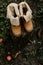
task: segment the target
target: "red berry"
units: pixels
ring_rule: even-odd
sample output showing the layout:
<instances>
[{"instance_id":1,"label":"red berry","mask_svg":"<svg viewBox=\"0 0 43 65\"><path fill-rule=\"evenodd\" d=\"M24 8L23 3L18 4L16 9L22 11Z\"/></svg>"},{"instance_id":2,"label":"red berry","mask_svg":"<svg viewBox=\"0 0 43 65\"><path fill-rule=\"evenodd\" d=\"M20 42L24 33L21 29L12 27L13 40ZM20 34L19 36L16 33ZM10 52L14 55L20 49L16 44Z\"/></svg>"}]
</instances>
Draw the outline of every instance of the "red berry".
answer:
<instances>
[{"instance_id":1,"label":"red berry","mask_svg":"<svg viewBox=\"0 0 43 65\"><path fill-rule=\"evenodd\" d=\"M3 40L2 37L1 39L0 37L0 44Z\"/></svg>"},{"instance_id":2,"label":"red berry","mask_svg":"<svg viewBox=\"0 0 43 65\"><path fill-rule=\"evenodd\" d=\"M10 55L5 58L9 61L12 60L12 57Z\"/></svg>"}]
</instances>

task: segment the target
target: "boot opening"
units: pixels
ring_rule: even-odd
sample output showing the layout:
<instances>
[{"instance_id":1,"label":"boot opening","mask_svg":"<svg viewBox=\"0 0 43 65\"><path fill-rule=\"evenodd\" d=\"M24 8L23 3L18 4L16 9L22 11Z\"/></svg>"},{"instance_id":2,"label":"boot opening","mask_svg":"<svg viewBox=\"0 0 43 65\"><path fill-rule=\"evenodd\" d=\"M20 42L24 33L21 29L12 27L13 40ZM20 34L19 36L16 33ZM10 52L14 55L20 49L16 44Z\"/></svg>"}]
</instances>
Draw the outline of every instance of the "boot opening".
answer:
<instances>
[{"instance_id":1,"label":"boot opening","mask_svg":"<svg viewBox=\"0 0 43 65\"><path fill-rule=\"evenodd\" d=\"M14 9L14 15L12 16L17 17L17 15Z\"/></svg>"},{"instance_id":2,"label":"boot opening","mask_svg":"<svg viewBox=\"0 0 43 65\"><path fill-rule=\"evenodd\" d=\"M27 5L23 6L23 14L26 15L27 10L28 10L26 6Z\"/></svg>"}]
</instances>

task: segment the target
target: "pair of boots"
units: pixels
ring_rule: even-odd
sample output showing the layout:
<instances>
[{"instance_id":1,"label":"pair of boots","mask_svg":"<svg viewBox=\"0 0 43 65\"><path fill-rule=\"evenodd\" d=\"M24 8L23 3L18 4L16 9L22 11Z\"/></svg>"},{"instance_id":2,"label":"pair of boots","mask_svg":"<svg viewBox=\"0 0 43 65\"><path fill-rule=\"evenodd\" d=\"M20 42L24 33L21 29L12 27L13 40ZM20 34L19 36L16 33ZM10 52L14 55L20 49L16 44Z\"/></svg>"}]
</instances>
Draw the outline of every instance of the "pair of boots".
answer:
<instances>
[{"instance_id":1,"label":"pair of boots","mask_svg":"<svg viewBox=\"0 0 43 65\"><path fill-rule=\"evenodd\" d=\"M7 18L9 18L10 19L11 27L13 34L17 37L21 36L22 34L22 32L20 22L20 17L23 17L25 19L24 23L24 27L27 32L31 32L33 29L32 16L32 11L29 6L26 2L22 2L18 4L14 3L12 3L7 6Z\"/></svg>"}]
</instances>

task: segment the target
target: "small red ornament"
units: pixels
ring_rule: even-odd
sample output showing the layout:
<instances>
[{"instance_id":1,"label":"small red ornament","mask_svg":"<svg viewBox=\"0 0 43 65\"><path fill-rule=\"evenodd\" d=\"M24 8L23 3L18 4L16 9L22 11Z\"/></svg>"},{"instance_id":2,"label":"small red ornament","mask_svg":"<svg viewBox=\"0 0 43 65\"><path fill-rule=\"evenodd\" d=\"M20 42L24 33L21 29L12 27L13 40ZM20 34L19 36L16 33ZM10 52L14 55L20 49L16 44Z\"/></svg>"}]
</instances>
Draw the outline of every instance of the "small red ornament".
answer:
<instances>
[{"instance_id":1,"label":"small red ornament","mask_svg":"<svg viewBox=\"0 0 43 65\"><path fill-rule=\"evenodd\" d=\"M0 38L0 43L4 41L2 40L4 39Z\"/></svg>"},{"instance_id":2,"label":"small red ornament","mask_svg":"<svg viewBox=\"0 0 43 65\"><path fill-rule=\"evenodd\" d=\"M8 61L12 60L12 58L9 54L6 58Z\"/></svg>"}]
</instances>

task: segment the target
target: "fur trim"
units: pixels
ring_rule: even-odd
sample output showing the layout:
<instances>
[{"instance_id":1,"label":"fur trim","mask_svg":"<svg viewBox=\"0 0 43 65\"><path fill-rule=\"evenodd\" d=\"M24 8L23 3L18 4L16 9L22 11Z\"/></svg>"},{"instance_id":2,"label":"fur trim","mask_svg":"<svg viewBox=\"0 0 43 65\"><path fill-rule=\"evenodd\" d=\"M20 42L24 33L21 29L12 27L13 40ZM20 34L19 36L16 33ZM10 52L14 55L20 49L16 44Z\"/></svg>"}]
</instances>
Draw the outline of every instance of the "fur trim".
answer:
<instances>
[{"instance_id":1,"label":"fur trim","mask_svg":"<svg viewBox=\"0 0 43 65\"><path fill-rule=\"evenodd\" d=\"M19 26L20 25L19 18L20 17L13 18L15 17L11 17L10 21L12 25Z\"/></svg>"},{"instance_id":2,"label":"fur trim","mask_svg":"<svg viewBox=\"0 0 43 65\"><path fill-rule=\"evenodd\" d=\"M20 10L21 17L22 16L25 18L26 22L32 18L32 11L29 6L26 2L22 2L19 4ZM23 14L23 8L22 10L23 6L23 5L27 5L26 6L28 10L26 13L26 15Z\"/></svg>"},{"instance_id":3,"label":"fur trim","mask_svg":"<svg viewBox=\"0 0 43 65\"><path fill-rule=\"evenodd\" d=\"M19 25L19 20L18 16L19 16L18 4L14 3L12 3L8 5L7 8L7 18L9 18L12 25ZM14 10L15 8L15 12L17 16L18 17L15 17L13 16L14 12L13 14Z\"/></svg>"},{"instance_id":4,"label":"fur trim","mask_svg":"<svg viewBox=\"0 0 43 65\"><path fill-rule=\"evenodd\" d=\"M26 16L24 14L23 16L27 23L31 18L32 20L32 15L29 11L28 13L27 11Z\"/></svg>"}]
</instances>

